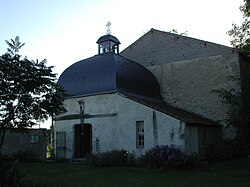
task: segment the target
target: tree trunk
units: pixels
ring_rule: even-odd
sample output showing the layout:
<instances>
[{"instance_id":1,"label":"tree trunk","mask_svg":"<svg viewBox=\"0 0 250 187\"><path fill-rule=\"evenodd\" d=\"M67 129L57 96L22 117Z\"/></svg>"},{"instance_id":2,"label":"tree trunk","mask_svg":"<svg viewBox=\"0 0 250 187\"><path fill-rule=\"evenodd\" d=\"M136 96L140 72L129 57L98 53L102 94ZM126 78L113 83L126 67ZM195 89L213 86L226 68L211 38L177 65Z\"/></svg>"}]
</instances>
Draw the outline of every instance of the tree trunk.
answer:
<instances>
[{"instance_id":1,"label":"tree trunk","mask_svg":"<svg viewBox=\"0 0 250 187\"><path fill-rule=\"evenodd\" d=\"M2 147L3 145L6 132L6 129L1 129L0 132L0 157L2 152Z\"/></svg>"},{"instance_id":2,"label":"tree trunk","mask_svg":"<svg viewBox=\"0 0 250 187\"><path fill-rule=\"evenodd\" d=\"M2 140L3 138L2 139L3 135L3 134L4 133L0 132L0 136L1 140L0 141L1 141L0 150L0 186L4 186L4 182L5 184L4 179L5 181L4 176L5 178L4 171L5 173L4 168L4 161L2 157L1 149L3 144Z\"/></svg>"}]
</instances>

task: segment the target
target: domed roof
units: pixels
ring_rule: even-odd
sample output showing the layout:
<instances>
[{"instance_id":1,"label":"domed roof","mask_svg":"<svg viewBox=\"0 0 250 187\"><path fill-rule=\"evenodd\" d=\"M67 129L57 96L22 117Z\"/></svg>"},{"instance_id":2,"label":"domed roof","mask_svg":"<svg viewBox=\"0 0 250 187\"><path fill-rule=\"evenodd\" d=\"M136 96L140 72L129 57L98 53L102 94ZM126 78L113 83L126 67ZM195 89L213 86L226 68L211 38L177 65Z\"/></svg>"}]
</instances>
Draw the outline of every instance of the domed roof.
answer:
<instances>
[{"instance_id":1,"label":"domed roof","mask_svg":"<svg viewBox=\"0 0 250 187\"><path fill-rule=\"evenodd\" d=\"M108 34L103 36L102 36L98 39L96 43L100 44L100 43L108 41L113 41L115 43L120 44L120 41L114 36L110 34Z\"/></svg>"},{"instance_id":2,"label":"domed roof","mask_svg":"<svg viewBox=\"0 0 250 187\"><path fill-rule=\"evenodd\" d=\"M156 79L149 70L137 63L112 52L109 52L91 57L87 59L77 62L69 67L63 72L59 78L58 83L66 89L67 94L72 97L91 95L116 92L134 94L154 98L160 98L160 88L158 83Z\"/></svg>"}]
</instances>

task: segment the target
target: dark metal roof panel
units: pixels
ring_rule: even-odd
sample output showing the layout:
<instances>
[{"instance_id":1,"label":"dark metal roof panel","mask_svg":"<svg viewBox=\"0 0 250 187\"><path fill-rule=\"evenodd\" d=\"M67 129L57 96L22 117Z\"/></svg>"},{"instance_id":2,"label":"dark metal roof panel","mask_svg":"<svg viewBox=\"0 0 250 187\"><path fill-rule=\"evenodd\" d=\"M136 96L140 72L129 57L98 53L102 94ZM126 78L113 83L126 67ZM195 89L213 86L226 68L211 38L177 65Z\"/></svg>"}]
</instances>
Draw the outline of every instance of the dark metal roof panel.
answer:
<instances>
[{"instance_id":1,"label":"dark metal roof panel","mask_svg":"<svg viewBox=\"0 0 250 187\"><path fill-rule=\"evenodd\" d=\"M115 36L108 34L103 36L102 36L98 39L96 43L99 43L97 44L108 41L112 41L118 44L120 44L120 42Z\"/></svg>"},{"instance_id":2,"label":"dark metal roof panel","mask_svg":"<svg viewBox=\"0 0 250 187\"><path fill-rule=\"evenodd\" d=\"M103 93L117 90L116 89L116 81L115 65L112 61L111 56L106 56L104 59L101 54L93 57L80 61L72 65L65 70L59 78L58 83L64 87L69 95L71 96L90 95L98 93Z\"/></svg>"},{"instance_id":3,"label":"dark metal roof panel","mask_svg":"<svg viewBox=\"0 0 250 187\"><path fill-rule=\"evenodd\" d=\"M98 55L78 62L72 65L63 72L59 79L58 83L65 88L69 96L76 96L93 95L103 93L108 93L117 91L121 93L129 93L141 95L148 97L156 98L160 98L160 88L158 83L156 79L149 70L139 64L114 53L111 52Z\"/></svg>"},{"instance_id":4,"label":"dark metal roof panel","mask_svg":"<svg viewBox=\"0 0 250 187\"><path fill-rule=\"evenodd\" d=\"M119 55L116 55L115 58L117 68L116 72L117 80L117 87L118 91L123 92L133 93L136 94L154 98L160 98L160 87L156 79L150 71L141 65L123 57Z\"/></svg>"}]
</instances>

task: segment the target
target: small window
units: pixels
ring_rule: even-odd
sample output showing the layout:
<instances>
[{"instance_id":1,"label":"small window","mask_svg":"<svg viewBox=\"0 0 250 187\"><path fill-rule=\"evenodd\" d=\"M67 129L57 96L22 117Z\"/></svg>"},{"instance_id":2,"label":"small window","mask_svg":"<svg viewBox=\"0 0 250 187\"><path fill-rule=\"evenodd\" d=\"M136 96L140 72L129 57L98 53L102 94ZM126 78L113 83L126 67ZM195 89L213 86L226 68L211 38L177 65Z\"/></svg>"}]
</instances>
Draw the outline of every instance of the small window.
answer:
<instances>
[{"instance_id":1,"label":"small window","mask_svg":"<svg viewBox=\"0 0 250 187\"><path fill-rule=\"evenodd\" d=\"M137 141L136 143L137 147L141 148L144 147L144 121L137 121L136 124L136 132L137 136L136 141Z\"/></svg>"},{"instance_id":2,"label":"small window","mask_svg":"<svg viewBox=\"0 0 250 187\"><path fill-rule=\"evenodd\" d=\"M40 139L40 136L38 135L32 135L31 138L31 144L34 144L39 143Z\"/></svg>"}]
</instances>

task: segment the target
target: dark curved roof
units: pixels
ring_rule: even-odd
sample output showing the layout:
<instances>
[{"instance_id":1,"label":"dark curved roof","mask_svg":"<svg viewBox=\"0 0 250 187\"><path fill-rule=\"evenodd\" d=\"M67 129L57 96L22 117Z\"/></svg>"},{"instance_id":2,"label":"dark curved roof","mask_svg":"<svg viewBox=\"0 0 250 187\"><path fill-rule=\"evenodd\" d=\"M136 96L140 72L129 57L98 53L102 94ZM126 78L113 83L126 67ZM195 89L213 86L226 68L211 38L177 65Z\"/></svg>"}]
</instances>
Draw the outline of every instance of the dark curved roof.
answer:
<instances>
[{"instance_id":1,"label":"dark curved roof","mask_svg":"<svg viewBox=\"0 0 250 187\"><path fill-rule=\"evenodd\" d=\"M97 44L108 41L113 41L115 43L120 44L120 42L115 36L108 34L103 36L102 36L98 39L96 43L99 43Z\"/></svg>"},{"instance_id":2,"label":"dark curved roof","mask_svg":"<svg viewBox=\"0 0 250 187\"><path fill-rule=\"evenodd\" d=\"M63 72L59 78L58 83L66 89L67 93L71 97L88 95L92 95L104 93L118 92L123 93L127 93L149 97L154 98L160 98L160 88L158 83L156 79L149 70L137 63L114 53L110 52L99 55L94 56L84 60L77 62L69 67Z\"/></svg>"}]
</instances>

